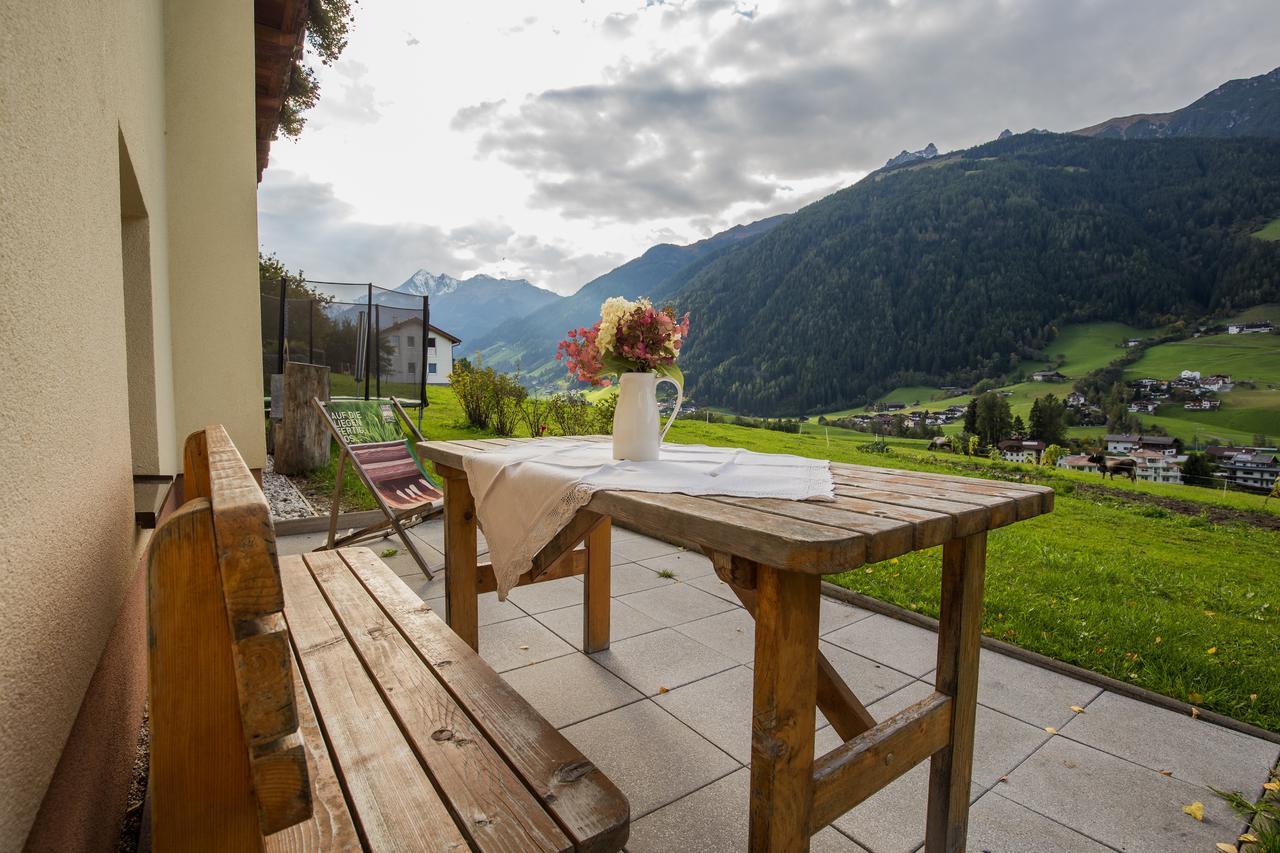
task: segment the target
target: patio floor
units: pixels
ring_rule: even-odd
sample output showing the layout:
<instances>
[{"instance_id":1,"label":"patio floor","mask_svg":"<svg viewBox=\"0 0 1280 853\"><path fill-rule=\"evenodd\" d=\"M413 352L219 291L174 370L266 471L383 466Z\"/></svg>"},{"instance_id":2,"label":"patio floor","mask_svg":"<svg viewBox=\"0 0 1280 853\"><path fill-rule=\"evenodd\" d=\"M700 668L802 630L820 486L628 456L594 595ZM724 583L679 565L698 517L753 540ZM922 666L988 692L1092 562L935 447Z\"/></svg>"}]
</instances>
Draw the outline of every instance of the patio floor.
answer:
<instances>
[{"instance_id":1,"label":"patio floor","mask_svg":"<svg viewBox=\"0 0 1280 853\"><path fill-rule=\"evenodd\" d=\"M481 655L610 777L629 798L632 810L631 851L733 851L746 849L753 623L703 557L615 527L613 543L612 647L589 657L581 653L582 579L568 578L516 589L505 603L484 594L479 607ZM1206 786L1258 795L1280 746L1102 690L1098 687L989 651L982 652L968 850L1000 853L1047 851L1206 851L1217 842L1234 842L1244 825ZM931 689L937 638L928 630L824 598L821 617L822 649L879 721L924 697ZM917 767L813 837L813 850L907 853L923 846L928 764ZM425 601L444 614L443 571L427 582L403 549L386 560ZM443 527L438 520L411 530L433 570L443 566ZM324 533L281 538L280 553L304 552L323 542ZM823 754L839 741L819 712L817 750ZM1182 812L1194 800L1205 804L1203 824ZM370 544L376 552L399 544L390 538Z\"/></svg>"}]
</instances>

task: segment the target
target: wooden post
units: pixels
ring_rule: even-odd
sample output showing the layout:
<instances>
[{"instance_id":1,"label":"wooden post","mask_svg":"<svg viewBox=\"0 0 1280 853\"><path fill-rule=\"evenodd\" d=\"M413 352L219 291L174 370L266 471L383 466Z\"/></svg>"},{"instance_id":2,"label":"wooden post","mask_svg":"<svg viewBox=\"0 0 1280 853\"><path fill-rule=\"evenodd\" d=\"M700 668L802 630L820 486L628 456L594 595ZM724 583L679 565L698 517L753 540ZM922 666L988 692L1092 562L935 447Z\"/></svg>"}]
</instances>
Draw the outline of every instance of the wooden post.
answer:
<instances>
[{"instance_id":1,"label":"wooden post","mask_svg":"<svg viewBox=\"0 0 1280 853\"><path fill-rule=\"evenodd\" d=\"M816 709L816 668L821 577L816 574L785 571L762 565L757 567L757 597L750 795L749 844L750 851L805 851L809 850Z\"/></svg>"},{"instance_id":2,"label":"wooden post","mask_svg":"<svg viewBox=\"0 0 1280 853\"><path fill-rule=\"evenodd\" d=\"M443 469L437 466L444 479L444 501L446 585L445 619L454 632L473 649L479 650L478 625L477 537L474 499L464 472L453 469Z\"/></svg>"},{"instance_id":3,"label":"wooden post","mask_svg":"<svg viewBox=\"0 0 1280 853\"><path fill-rule=\"evenodd\" d=\"M314 397L326 402L329 398L329 367L290 362L285 367L283 420L274 460L276 471L283 474L301 474L320 468L328 464L331 437L323 418L312 401Z\"/></svg>"},{"instance_id":4,"label":"wooden post","mask_svg":"<svg viewBox=\"0 0 1280 853\"><path fill-rule=\"evenodd\" d=\"M929 853L948 853L965 850L975 725L983 587L985 567L986 533L982 532L960 539L954 539L944 544L936 690L952 698L950 744L933 755L931 761L925 850Z\"/></svg>"},{"instance_id":5,"label":"wooden post","mask_svg":"<svg viewBox=\"0 0 1280 853\"><path fill-rule=\"evenodd\" d=\"M611 519L606 516L591 529L586 538L587 568L584 574L584 624L583 642L584 652L589 653L606 650L610 645L611 563Z\"/></svg>"}]
</instances>

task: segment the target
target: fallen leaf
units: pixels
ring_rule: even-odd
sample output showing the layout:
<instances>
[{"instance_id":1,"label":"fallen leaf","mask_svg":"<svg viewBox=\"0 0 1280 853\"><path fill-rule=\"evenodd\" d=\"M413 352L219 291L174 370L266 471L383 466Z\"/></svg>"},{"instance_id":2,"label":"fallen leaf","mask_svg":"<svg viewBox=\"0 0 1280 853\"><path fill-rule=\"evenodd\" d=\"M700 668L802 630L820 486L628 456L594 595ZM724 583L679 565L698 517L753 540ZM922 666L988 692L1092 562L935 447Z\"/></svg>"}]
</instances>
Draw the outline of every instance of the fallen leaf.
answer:
<instances>
[{"instance_id":1,"label":"fallen leaf","mask_svg":"<svg viewBox=\"0 0 1280 853\"><path fill-rule=\"evenodd\" d=\"M1263 785L1264 789L1271 792L1280 792L1280 781L1269 781Z\"/></svg>"},{"instance_id":2,"label":"fallen leaf","mask_svg":"<svg viewBox=\"0 0 1280 853\"><path fill-rule=\"evenodd\" d=\"M1215 846L1215 850L1221 853L1239 853L1238 848L1232 844L1224 842L1218 842Z\"/></svg>"},{"instance_id":3,"label":"fallen leaf","mask_svg":"<svg viewBox=\"0 0 1280 853\"><path fill-rule=\"evenodd\" d=\"M1155 642L1156 644L1160 644L1164 641L1163 640L1161 636L1156 636L1155 638Z\"/></svg>"},{"instance_id":4,"label":"fallen leaf","mask_svg":"<svg viewBox=\"0 0 1280 853\"><path fill-rule=\"evenodd\" d=\"M1259 843L1259 837L1252 833L1244 833L1237 838L1240 843Z\"/></svg>"},{"instance_id":5,"label":"fallen leaf","mask_svg":"<svg viewBox=\"0 0 1280 853\"><path fill-rule=\"evenodd\" d=\"M1258 694L1256 693L1252 693L1249 698L1251 702L1256 702L1258 698Z\"/></svg>"},{"instance_id":6,"label":"fallen leaf","mask_svg":"<svg viewBox=\"0 0 1280 853\"><path fill-rule=\"evenodd\" d=\"M1007 783L1008 781L1008 776L1003 776L998 779L998 782L1003 783Z\"/></svg>"},{"instance_id":7,"label":"fallen leaf","mask_svg":"<svg viewBox=\"0 0 1280 853\"><path fill-rule=\"evenodd\" d=\"M1192 703L1198 703L1203 700L1203 696L1197 692L1192 692L1188 694L1188 700Z\"/></svg>"},{"instance_id":8,"label":"fallen leaf","mask_svg":"<svg viewBox=\"0 0 1280 853\"><path fill-rule=\"evenodd\" d=\"M1051 734L1057 734L1057 729L1053 727L1044 727L1045 731Z\"/></svg>"},{"instance_id":9,"label":"fallen leaf","mask_svg":"<svg viewBox=\"0 0 1280 853\"><path fill-rule=\"evenodd\" d=\"M1213 655L1217 653L1217 647L1213 646L1206 650L1206 654Z\"/></svg>"},{"instance_id":10,"label":"fallen leaf","mask_svg":"<svg viewBox=\"0 0 1280 853\"><path fill-rule=\"evenodd\" d=\"M522 645L518 647L521 650L528 650L530 646L526 645Z\"/></svg>"},{"instance_id":11,"label":"fallen leaf","mask_svg":"<svg viewBox=\"0 0 1280 853\"><path fill-rule=\"evenodd\" d=\"M659 694L664 694L668 692L669 692L669 688L663 687L659 687Z\"/></svg>"},{"instance_id":12,"label":"fallen leaf","mask_svg":"<svg viewBox=\"0 0 1280 853\"><path fill-rule=\"evenodd\" d=\"M1191 716L1193 719L1197 719L1202 715L1199 709L1194 706L1191 710Z\"/></svg>"},{"instance_id":13,"label":"fallen leaf","mask_svg":"<svg viewBox=\"0 0 1280 853\"><path fill-rule=\"evenodd\" d=\"M1169 770L1160 770L1159 773L1164 776L1169 777L1173 776L1173 771Z\"/></svg>"},{"instance_id":14,"label":"fallen leaf","mask_svg":"<svg viewBox=\"0 0 1280 853\"><path fill-rule=\"evenodd\" d=\"M1076 714L1081 714L1085 713L1085 707L1074 705L1069 708Z\"/></svg>"},{"instance_id":15,"label":"fallen leaf","mask_svg":"<svg viewBox=\"0 0 1280 853\"><path fill-rule=\"evenodd\" d=\"M1215 616L1215 612L1211 610L1205 610L1203 611L1205 616L1210 617L1212 617L1211 618Z\"/></svg>"},{"instance_id":16,"label":"fallen leaf","mask_svg":"<svg viewBox=\"0 0 1280 853\"><path fill-rule=\"evenodd\" d=\"M1195 801L1190 804L1183 807L1182 811L1196 820L1202 822L1204 818L1204 807L1203 803L1199 801Z\"/></svg>"}]
</instances>

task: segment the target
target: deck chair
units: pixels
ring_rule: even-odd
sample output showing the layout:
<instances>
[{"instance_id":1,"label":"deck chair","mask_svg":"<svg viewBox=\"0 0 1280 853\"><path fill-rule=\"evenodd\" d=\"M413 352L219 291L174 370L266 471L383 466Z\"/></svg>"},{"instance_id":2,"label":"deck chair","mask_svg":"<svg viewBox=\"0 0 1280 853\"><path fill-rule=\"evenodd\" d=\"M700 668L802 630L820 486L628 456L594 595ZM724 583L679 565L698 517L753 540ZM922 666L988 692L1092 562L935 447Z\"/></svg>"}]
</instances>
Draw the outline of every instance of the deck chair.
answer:
<instances>
[{"instance_id":1,"label":"deck chair","mask_svg":"<svg viewBox=\"0 0 1280 853\"><path fill-rule=\"evenodd\" d=\"M316 550L321 551L351 545L363 540L389 535L388 526L394 530L428 579L434 575L406 532L407 528L441 512L443 493L433 485L401 431L400 422L406 424L415 441L423 440L422 434L409 418L398 400L392 396L389 403L380 401L329 401L313 400L340 449L327 543ZM337 538L339 503L347 459L384 513L384 520Z\"/></svg>"}]
</instances>

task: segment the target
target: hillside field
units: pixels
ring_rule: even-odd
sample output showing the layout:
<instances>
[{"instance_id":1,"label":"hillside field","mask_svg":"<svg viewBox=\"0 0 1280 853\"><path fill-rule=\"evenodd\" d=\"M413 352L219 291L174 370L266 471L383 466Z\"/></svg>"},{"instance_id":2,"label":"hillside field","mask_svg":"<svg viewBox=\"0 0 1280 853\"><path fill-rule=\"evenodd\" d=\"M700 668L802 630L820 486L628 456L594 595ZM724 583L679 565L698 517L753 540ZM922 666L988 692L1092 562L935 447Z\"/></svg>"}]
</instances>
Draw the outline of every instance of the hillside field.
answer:
<instances>
[{"instance_id":1,"label":"hillside field","mask_svg":"<svg viewBox=\"0 0 1280 853\"><path fill-rule=\"evenodd\" d=\"M1239 386L1224 396L1222 409L1214 412L1188 411L1180 406L1164 406L1153 416L1140 416L1144 424L1156 425L1187 443L1251 445L1256 434L1263 434L1275 441L1280 434L1280 336L1272 334L1240 335L1220 334L1152 346L1124 373L1127 379L1147 377L1166 379L1177 377L1183 369L1198 370L1204 375L1225 373L1254 384L1253 388ZM1074 380L1123 356L1123 350L1117 344L1129 338L1146 338L1158 332L1117 323L1091 323L1066 327L1042 355L1043 362L1028 362L1028 372L1050 366L1053 359L1061 354L1064 363L1058 368L1069 380L1061 383L1023 382L997 389L1007 394L1012 413L1028 420L1033 400L1051 392L1061 399L1071 392ZM936 410L953 405L967 405L973 395L941 396L941 389L927 386L906 386L888 393L879 401L908 403L907 411L922 409ZM1271 320L1280 324L1280 305L1262 305L1238 313L1230 321ZM1070 438L1096 439L1107 431L1101 426L1069 428ZM826 414L828 418L868 413L871 409L865 407ZM946 435L962 431L960 422L944 426Z\"/></svg>"},{"instance_id":2,"label":"hillside field","mask_svg":"<svg viewBox=\"0 0 1280 853\"><path fill-rule=\"evenodd\" d=\"M1251 235L1257 238L1270 241L1280 241L1280 218L1273 220Z\"/></svg>"}]
</instances>

